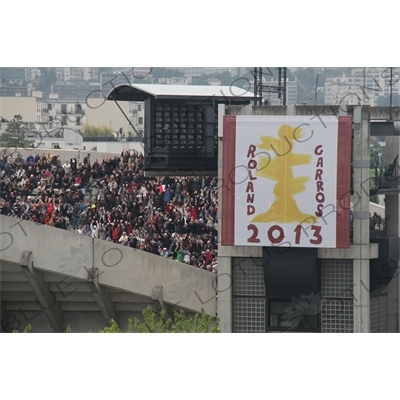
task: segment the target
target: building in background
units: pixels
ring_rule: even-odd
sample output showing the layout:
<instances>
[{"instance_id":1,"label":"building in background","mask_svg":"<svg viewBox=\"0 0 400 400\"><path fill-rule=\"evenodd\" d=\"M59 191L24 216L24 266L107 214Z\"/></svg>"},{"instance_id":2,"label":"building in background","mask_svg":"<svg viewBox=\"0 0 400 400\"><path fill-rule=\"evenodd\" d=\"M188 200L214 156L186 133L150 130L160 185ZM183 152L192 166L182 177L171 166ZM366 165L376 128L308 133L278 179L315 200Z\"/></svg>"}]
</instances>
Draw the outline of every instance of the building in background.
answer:
<instances>
[{"instance_id":1,"label":"building in background","mask_svg":"<svg viewBox=\"0 0 400 400\"><path fill-rule=\"evenodd\" d=\"M197 77L202 75L207 74L221 73L227 71L233 76L235 76L239 74L239 72L242 72L243 68L235 67L168 67L168 69L172 69L182 71L185 75L187 77Z\"/></svg>"},{"instance_id":2,"label":"building in background","mask_svg":"<svg viewBox=\"0 0 400 400\"><path fill-rule=\"evenodd\" d=\"M44 132L45 133L55 129L69 128L81 131L85 124L97 126L106 126L110 128L110 132L117 133L122 129L123 133L132 137L137 136L137 132L143 131L144 127L144 103L135 103L123 102L119 105L124 112L128 119L128 121L114 102L105 102L103 98L97 97L73 97L59 98L58 94L54 93L46 96L40 91L33 91L31 97L23 96L19 96L3 97L0 102L0 115L5 119L11 120L15 115L20 114L29 128Z\"/></svg>"},{"instance_id":3,"label":"building in background","mask_svg":"<svg viewBox=\"0 0 400 400\"><path fill-rule=\"evenodd\" d=\"M392 86L392 95L399 95L399 73L398 68L393 68L392 73L392 84L390 78L390 68L384 68L368 67L366 68L354 68L350 76L326 78L324 86L324 103L328 105L350 105L367 104L373 107L377 106L378 97L388 97Z\"/></svg>"},{"instance_id":4,"label":"building in background","mask_svg":"<svg viewBox=\"0 0 400 400\"><path fill-rule=\"evenodd\" d=\"M0 82L2 83L6 81L7 83L12 84L16 84L23 83L26 79L26 68L24 67L1 67L0 70Z\"/></svg>"},{"instance_id":5,"label":"building in background","mask_svg":"<svg viewBox=\"0 0 400 400\"><path fill-rule=\"evenodd\" d=\"M275 105L282 105L275 88L278 86L278 81L273 78L267 80L264 76L262 79L263 86L267 86L271 87L271 91L263 90L263 100L264 104ZM286 101L287 105L293 105L297 104L297 91L298 87L297 83L297 79L293 80L289 80L287 77L286 82ZM250 91L254 91L254 80L244 83L244 88L249 88Z\"/></svg>"},{"instance_id":6,"label":"building in background","mask_svg":"<svg viewBox=\"0 0 400 400\"><path fill-rule=\"evenodd\" d=\"M115 87L121 84L132 84L136 78L135 77L132 69L128 69L130 70L120 72L112 70L108 70L100 74L101 97L105 98L110 91Z\"/></svg>"},{"instance_id":7,"label":"building in background","mask_svg":"<svg viewBox=\"0 0 400 400\"><path fill-rule=\"evenodd\" d=\"M58 82L79 81L92 81L90 80L98 81L98 67L56 67L56 74Z\"/></svg>"}]
</instances>

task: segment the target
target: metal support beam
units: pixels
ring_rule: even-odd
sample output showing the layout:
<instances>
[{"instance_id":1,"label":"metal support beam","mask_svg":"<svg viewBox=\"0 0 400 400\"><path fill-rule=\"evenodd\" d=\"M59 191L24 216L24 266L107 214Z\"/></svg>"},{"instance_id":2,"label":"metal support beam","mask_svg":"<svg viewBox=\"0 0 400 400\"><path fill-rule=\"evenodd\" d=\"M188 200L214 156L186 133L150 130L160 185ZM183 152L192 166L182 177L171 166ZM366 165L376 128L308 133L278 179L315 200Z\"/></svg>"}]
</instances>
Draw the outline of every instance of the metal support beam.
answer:
<instances>
[{"instance_id":1,"label":"metal support beam","mask_svg":"<svg viewBox=\"0 0 400 400\"><path fill-rule=\"evenodd\" d=\"M278 97L281 101L281 105L285 106L286 104L286 83L287 71L286 67L278 67Z\"/></svg>"},{"instance_id":2,"label":"metal support beam","mask_svg":"<svg viewBox=\"0 0 400 400\"><path fill-rule=\"evenodd\" d=\"M91 268L89 270L87 282L92 292L94 298L107 324L110 324L111 319L116 320L116 316L115 305L111 302L109 294L105 292L105 289L99 285L98 278L98 268Z\"/></svg>"},{"instance_id":3,"label":"metal support beam","mask_svg":"<svg viewBox=\"0 0 400 400\"><path fill-rule=\"evenodd\" d=\"M30 264L31 251L24 251L22 255L21 262L20 264L24 273L28 280L35 294L38 303L45 313L55 333L62 333L62 319L61 304L56 301L56 297L54 293L50 291L49 286L44 280L43 273L33 268L33 263Z\"/></svg>"},{"instance_id":4,"label":"metal support beam","mask_svg":"<svg viewBox=\"0 0 400 400\"><path fill-rule=\"evenodd\" d=\"M116 100L114 100L115 104L117 105L121 112L124 116L137 135L139 137L142 139L143 139L143 138L136 129L131 122L125 113Z\"/></svg>"}]
</instances>

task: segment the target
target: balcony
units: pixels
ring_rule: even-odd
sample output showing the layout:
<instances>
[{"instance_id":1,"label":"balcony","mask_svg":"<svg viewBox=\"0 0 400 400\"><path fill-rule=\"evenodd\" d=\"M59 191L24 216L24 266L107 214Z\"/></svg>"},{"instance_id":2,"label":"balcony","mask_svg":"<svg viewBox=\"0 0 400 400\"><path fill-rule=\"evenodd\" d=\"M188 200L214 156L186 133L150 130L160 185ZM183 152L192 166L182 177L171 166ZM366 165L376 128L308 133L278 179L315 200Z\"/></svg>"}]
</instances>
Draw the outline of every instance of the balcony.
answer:
<instances>
[{"instance_id":1,"label":"balcony","mask_svg":"<svg viewBox=\"0 0 400 400\"><path fill-rule=\"evenodd\" d=\"M56 113L60 115L84 115L85 113L86 112L82 109L77 109L73 110L73 109L69 111L67 110L57 110L57 112Z\"/></svg>"}]
</instances>

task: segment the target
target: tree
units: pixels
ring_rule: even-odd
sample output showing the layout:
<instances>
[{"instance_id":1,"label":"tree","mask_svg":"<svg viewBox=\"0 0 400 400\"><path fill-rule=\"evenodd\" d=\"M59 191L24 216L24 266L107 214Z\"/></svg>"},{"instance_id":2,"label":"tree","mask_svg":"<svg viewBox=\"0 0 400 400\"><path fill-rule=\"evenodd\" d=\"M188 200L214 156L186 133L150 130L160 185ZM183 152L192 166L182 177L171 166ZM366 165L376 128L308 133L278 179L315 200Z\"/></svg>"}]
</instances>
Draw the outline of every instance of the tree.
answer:
<instances>
[{"instance_id":1,"label":"tree","mask_svg":"<svg viewBox=\"0 0 400 400\"><path fill-rule=\"evenodd\" d=\"M39 67L40 71L40 77L34 81L35 89L40 90L47 92L51 92L51 85L55 83L57 79L55 68Z\"/></svg>"},{"instance_id":2,"label":"tree","mask_svg":"<svg viewBox=\"0 0 400 400\"><path fill-rule=\"evenodd\" d=\"M82 130L83 137L109 137L111 133L111 129L109 127L105 126L96 126L88 124L83 125L83 132Z\"/></svg>"},{"instance_id":3,"label":"tree","mask_svg":"<svg viewBox=\"0 0 400 400\"><path fill-rule=\"evenodd\" d=\"M116 322L112 319L111 319L110 323L110 327L106 327L102 330L99 331L99 333L121 333L120 329Z\"/></svg>"},{"instance_id":4,"label":"tree","mask_svg":"<svg viewBox=\"0 0 400 400\"><path fill-rule=\"evenodd\" d=\"M141 322L138 318L128 320L128 333L184 333L220 333L219 322L219 318L214 318L206 314L203 308L201 314L197 314L192 318L188 318L182 309L179 311L174 312L173 316L168 318L166 311L164 309L158 314L154 311L150 305L141 313L144 317L144 322ZM101 333L121 333L120 329L115 321L111 320L110 325L99 332Z\"/></svg>"},{"instance_id":5,"label":"tree","mask_svg":"<svg viewBox=\"0 0 400 400\"><path fill-rule=\"evenodd\" d=\"M381 145L379 141L379 140L374 137L371 137L370 144L370 169L374 171L376 170L378 175L382 175L384 171L383 170L386 160L386 147Z\"/></svg>"},{"instance_id":6,"label":"tree","mask_svg":"<svg viewBox=\"0 0 400 400\"><path fill-rule=\"evenodd\" d=\"M34 142L30 140L26 139L29 132L24 123L21 115L16 115L10 123L9 123L7 128L4 133L0 137L0 146L5 147L27 148L31 148L34 146Z\"/></svg>"},{"instance_id":7,"label":"tree","mask_svg":"<svg viewBox=\"0 0 400 400\"><path fill-rule=\"evenodd\" d=\"M31 325L29 323L24 329L23 333L30 333L32 330L33 329ZM19 333L18 329L14 329L13 331L12 329L12 333Z\"/></svg>"},{"instance_id":8,"label":"tree","mask_svg":"<svg viewBox=\"0 0 400 400\"><path fill-rule=\"evenodd\" d=\"M128 318L128 329L127 333L209 333L220 333L219 322L219 317L215 318L210 316L205 313L204 309L201 310L201 314L197 314L192 318L188 318L183 310L175 311L172 317L168 317L166 311L162 310L160 313L156 313L150 305L141 313L144 317L144 323L137 319ZM99 331L99 333L122 333L115 320L111 319L109 326ZM28 333L32 331L32 327L30 324L25 327L23 333ZM73 333L69 325L66 330L66 333ZM12 333L18 333L18 329L14 329Z\"/></svg>"}]
</instances>

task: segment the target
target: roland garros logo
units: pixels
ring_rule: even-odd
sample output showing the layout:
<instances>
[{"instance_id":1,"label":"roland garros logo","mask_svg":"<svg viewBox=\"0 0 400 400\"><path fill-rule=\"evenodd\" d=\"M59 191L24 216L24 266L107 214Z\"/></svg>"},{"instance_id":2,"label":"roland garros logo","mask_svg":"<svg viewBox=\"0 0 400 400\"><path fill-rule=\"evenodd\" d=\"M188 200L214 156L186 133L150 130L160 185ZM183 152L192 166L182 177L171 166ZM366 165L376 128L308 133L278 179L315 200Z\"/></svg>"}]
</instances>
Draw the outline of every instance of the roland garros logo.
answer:
<instances>
[{"instance_id":1,"label":"roland garros logo","mask_svg":"<svg viewBox=\"0 0 400 400\"><path fill-rule=\"evenodd\" d=\"M323 183L323 145L317 145L314 150L314 154L318 157L315 171L316 193L315 198L317 205L314 215L301 211L294 196L306 191L306 183L311 179L307 176L294 176L293 167L312 164L312 158L311 154L298 154L293 151L295 143L304 136L300 127L295 128L286 124L280 127L278 131L278 138L267 136L262 136L260 145L250 144L247 154L249 173L249 181L246 188L247 200L247 216L255 215L251 220L251 224L247 228L253 234L246 240L250 243L259 243L257 226L253 223L277 223L269 228L267 234L271 243L275 245L281 244L285 237L285 231L280 224L299 223L294 230L296 244L300 243L303 228L301 224L306 222L313 225L309 228L313 231L313 235L309 240L312 245L322 244L321 226L315 225L318 221L318 217L322 217L325 199ZM266 211L258 213L254 205L255 194L253 181L259 178L268 179L275 182L273 193L275 198L272 204ZM277 156L273 158L262 156L257 161L256 156L257 148L269 151Z\"/></svg>"}]
</instances>

